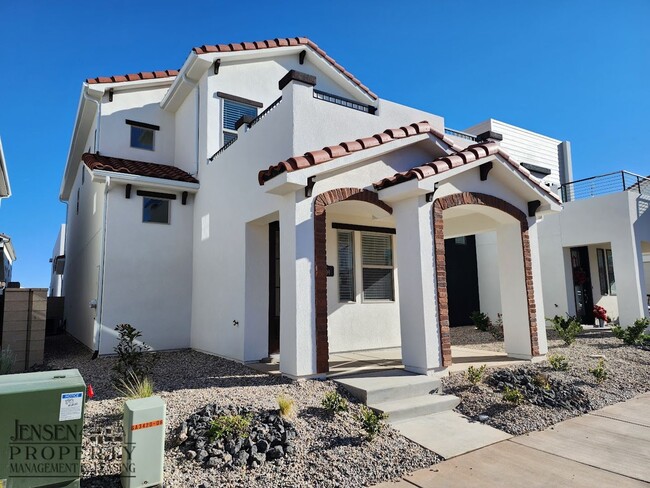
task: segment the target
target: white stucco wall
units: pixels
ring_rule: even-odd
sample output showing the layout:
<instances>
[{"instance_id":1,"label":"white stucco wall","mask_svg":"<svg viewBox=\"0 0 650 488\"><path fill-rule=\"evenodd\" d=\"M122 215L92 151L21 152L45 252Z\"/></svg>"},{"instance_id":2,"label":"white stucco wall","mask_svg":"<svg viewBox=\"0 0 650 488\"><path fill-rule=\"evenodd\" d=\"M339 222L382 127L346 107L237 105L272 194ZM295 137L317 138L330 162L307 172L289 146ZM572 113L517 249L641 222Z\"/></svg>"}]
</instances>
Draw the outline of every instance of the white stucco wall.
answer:
<instances>
[{"instance_id":1,"label":"white stucco wall","mask_svg":"<svg viewBox=\"0 0 650 488\"><path fill-rule=\"evenodd\" d=\"M502 311L500 289L498 263L497 237L496 232L485 232L476 234L476 248L480 310L491 318L494 323L497 319L498 315Z\"/></svg>"}]
</instances>

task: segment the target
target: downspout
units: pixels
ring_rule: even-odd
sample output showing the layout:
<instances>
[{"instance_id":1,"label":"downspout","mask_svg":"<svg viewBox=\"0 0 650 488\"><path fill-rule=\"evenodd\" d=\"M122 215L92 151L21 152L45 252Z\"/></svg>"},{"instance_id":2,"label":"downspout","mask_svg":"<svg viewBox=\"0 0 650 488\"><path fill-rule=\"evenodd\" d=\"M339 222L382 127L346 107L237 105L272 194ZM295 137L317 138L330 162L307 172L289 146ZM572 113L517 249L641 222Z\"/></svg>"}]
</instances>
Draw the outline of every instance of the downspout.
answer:
<instances>
[{"instance_id":1,"label":"downspout","mask_svg":"<svg viewBox=\"0 0 650 488\"><path fill-rule=\"evenodd\" d=\"M111 176L106 177L104 192L104 210L102 230L102 238L100 256L100 270L98 296L99 300L97 304L96 318L97 326L97 334L96 349L93 356L94 358L98 356L101 342L103 318L104 287L105 267L106 246L107 224L108 194L110 190Z\"/></svg>"},{"instance_id":2,"label":"downspout","mask_svg":"<svg viewBox=\"0 0 650 488\"><path fill-rule=\"evenodd\" d=\"M92 102L97 105L97 120L95 137L94 146L95 153L99 154L99 146L98 148L100 138L101 126L101 102L91 97L87 93L84 89L83 96L84 100Z\"/></svg>"},{"instance_id":3,"label":"downspout","mask_svg":"<svg viewBox=\"0 0 650 488\"><path fill-rule=\"evenodd\" d=\"M196 161L196 171L194 176L198 177L199 167L199 161L200 139L200 87L197 81L196 87L197 91L196 104Z\"/></svg>"}]
</instances>

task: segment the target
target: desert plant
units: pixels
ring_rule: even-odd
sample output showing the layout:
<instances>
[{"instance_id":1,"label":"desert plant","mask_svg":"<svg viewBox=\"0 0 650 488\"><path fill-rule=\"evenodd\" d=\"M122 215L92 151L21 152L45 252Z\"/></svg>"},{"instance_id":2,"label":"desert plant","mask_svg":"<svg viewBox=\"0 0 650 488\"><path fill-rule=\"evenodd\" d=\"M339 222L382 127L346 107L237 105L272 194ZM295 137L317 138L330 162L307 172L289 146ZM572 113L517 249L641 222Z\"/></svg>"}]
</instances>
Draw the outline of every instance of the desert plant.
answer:
<instances>
[{"instance_id":1,"label":"desert plant","mask_svg":"<svg viewBox=\"0 0 650 488\"><path fill-rule=\"evenodd\" d=\"M324 409L329 413L334 415L341 412L348 410L348 401L341 395L335 391L330 391L325 394L321 404Z\"/></svg>"},{"instance_id":2,"label":"desert plant","mask_svg":"<svg viewBox=\"0 0 650 488\"><path fill-rule=\"evenodd\" d=\"M147 377L138 378L135 374L131 372L127 380L123 379L124 378L119 379L119 384L116 388L118 392L129 399L146 398L152 396L154 392L154 385L151 379Z\"/></svg>"},{"instance_id":3,"label":"desert plant","mask_svg":"<svg viewBox=\"0 0 650 488\"><path fill-rule=\"evenodd\" d=\"M231 439L248 438L250 426L252 419L251 415L238 415L219 415L212 420L208 433L208 436L212 442L216 439Z\"/></svg>"},{"instance_id":4,"label":"desert plant","mask_svg":"<svg viewBox=\"0 0 650 488\"><path fill-rule=\"evenodd\" d=\"M567 345L573 344L578 334L582 332L582 326L575 316L567 315L567 318L557 315L552 318L546 318L550 321L560 337L565 343Z\"/></svg>"},{"instance_id":5,"label":"desert plant","mask_svg":"<svg viewBox=\"0 0 650 488\"><path fill-rule=\"evenodd\" d=\"M473 366L469 366L465 374L466 378L472 385L476 385L482 381L484 373L486 369L486 365L485 364L477 368Z\"/></svg>"},{"instance_id":6,"label":"desert plant","mask_svg":"<svg viewBox=\"0 0 650 488\"><path fill-rule=\"evenodd\" d=\"M2 375L11 373L15 360L15 356L10 347L6 346L0 350L0 375Z\"/></svg>"},{"instance_id":7,"label":"desert plant","mask_svg":"<svg viewBox=\"0 0 650 488\"><path fill-rule=\"evenodd\" d=\"M503 400L511 403L518 404L524 401L524 396L521 391L517 388L511 388L506 386L503 392Z\"/></svg>"},{"instance_id":8,"label":"desert plant","mask_svg":"<svg viewBox=\"0 0 650 488\"><path fill-rule=\"evenodd\" d=\"M280 413L282 417L289 418L294 416L295 410L295 400L287 395L282 394L277 397L277 401Z\"/></svg>"},{"instance_id":9,"label":"desert plant","mask_svg":"<svg viewBox=\"0 0 650 488\"><path fill-rule=\"evenodd\" d=\"M144 378L149 376L158 358L156 354L150 352L151 348L145 343L137 339L142 336L141 332L136 329L129 324L118 324L115 329L118 333L119 337L119 341L114 350L117 355L117 361L113 368L114 373L113 378L114 385L119 388L121 385L121 380L129 382L132 374L139 378Z\"/></svg>"},{"instance_id":10,"label":"desert plant","mask_svg":"<svg viewBox=\"0 0 650 488\"><path fill-rule=\"evenodd\" d=\"M366 433L368 440L371 440L379 434L383 429L385 425L383 421L389 417L386 413L378 413L364 405L362 405L357 418L360 422L362 427Z\"/></svg>"},{"instance_id":11,"label":"desert plant","mask_svg":"<svg viewBox=\"0 0 650 488\"><path fill-rule=\"evenodd\" d=\"M648 341L650 341L650 335L645 333L646 328L650 326L650 318L641 318L634 321L634 324L625 328L618 326L612 326L611 330L614 336L621 340L628 345L638 345Z\"/></svg>"},{"instance_id":12,"label":"desert plant","mask_svg":"<svg viewBox=\"0 0 650 488\"><path fill-rule=\"evenodd\" d=\"M545 390L550 390L551 388L550 380L548 375L541 373L537 373L533 378L533 382L535 386L539 387Z\"/></svg>"},{"instance_id":13,"label":"desert plant","mask_svg":"<svg viewBox=\"0 0 650 488\"><path fill-rule=\"evenodd\" d=\"M488 315L479 311L473 311L469 317L478 330L484 331L488 331L488 330L491 325L491 321Z\"/></svg>"},{"instance_id":14,"label":"desert plant","mask_svg":"<svg viewBox=\"0 0 650 488\"><path fill-rule=\"evenodd\" d=\"M504 340L504 333L502 313L497 313L497 319L494 324L492 324L488 327L488 331L491 333L495 340L500 341Z\"/></svg>"},{"instance_id":15,"label":"desert plant","mask_svg":"<svg viewBox=\"0 0 650 488\"><path fill-rule=\"evenodd\" d=\"M566 371L569 367L569 363L566 357L560 354L552 354L548 356L548 360L551 368L557 371Z\"/></svg>"},{"instance_id":16,"label":"desert plant","mask_svg":"<svg viewBox=\"0 0 650 488\"><path fill-rule=\"evenodd\" d=\"M588 370L594 377L599 384L603 382L607 379L608 375L607 370L606 372L605 362L603 358L601 358L598 363L595 367Z\"/></svg>"}]
</instances>

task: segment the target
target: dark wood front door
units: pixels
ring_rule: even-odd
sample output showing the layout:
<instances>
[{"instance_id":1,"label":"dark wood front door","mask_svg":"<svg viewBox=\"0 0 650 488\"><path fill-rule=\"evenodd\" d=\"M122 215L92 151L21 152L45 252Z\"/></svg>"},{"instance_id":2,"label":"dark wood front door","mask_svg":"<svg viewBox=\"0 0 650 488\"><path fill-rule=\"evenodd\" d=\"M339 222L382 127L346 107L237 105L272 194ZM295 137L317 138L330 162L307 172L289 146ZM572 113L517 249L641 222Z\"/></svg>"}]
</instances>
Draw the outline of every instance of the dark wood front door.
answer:
<instances>
[{"instance_id":1,"label":"dark wood front door","mask_svg":"<svg viewBox=\"0 0 650 488\"><path fill-rule=\"evenodd\" d=\"M450 326L462 326L471 324L470 316L472 312L479 311L480 306L479 299L477 260L475 235L445 239L445 252L447 283L447 290Z\"/></svg>"},{"instance_id":2,"label":"dark wood front door","mask_svg":"<svg viewBox=\"0 0 650 488\"><path fill-rule=\"evenodd\" d=\"M280 353L280 243L279 222L276 221L269 224L269 304L268 349L269 355Z\"/></svg>"},{"instance_id":3,"label":"dark wood front door","mask_svg":"<svg viewBox=\"0 0 650 488\"><path fill-rule=\"evenodd\" d=\"M588 251L587 247L570 248L571 257L573 284L577 318L584 324L594 324L593 305L593 300Z\"/></svg>"}]
</instances>

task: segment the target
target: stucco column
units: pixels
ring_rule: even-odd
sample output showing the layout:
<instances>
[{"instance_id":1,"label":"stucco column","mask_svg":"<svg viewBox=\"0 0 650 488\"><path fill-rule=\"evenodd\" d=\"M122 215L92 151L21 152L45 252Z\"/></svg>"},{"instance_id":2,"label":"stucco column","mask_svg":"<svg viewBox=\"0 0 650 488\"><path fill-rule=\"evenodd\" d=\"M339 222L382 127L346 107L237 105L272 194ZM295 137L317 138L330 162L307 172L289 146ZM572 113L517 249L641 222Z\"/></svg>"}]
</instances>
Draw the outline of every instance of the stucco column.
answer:
<instances>
[{"instance_id":1,"label":"stucco column","mask_svg":"<svg viewBox=\"0 0 650 488\"><path fill-rule=\"evenodd\" d=\"M543 288L540 247L539 240L539 226L536 217L528 217L528 224L529 226L528 231L530 254L532 273L532 280L535 303L536 327L536 331L539 355L545 355L548 351L548 347L545 326L546 321L545 316L545 310L543 296Z\"/></svg>"},{"instance_id":2,"label":"stucco column","mask_svg":"<svg viewBox=\"0 0 650 488\"><path fill-rule=\"evenodd\" d=\"M519 222L506 223L497 228L498 266L503 319L505 350L509 356L522 359L528 359L532 358L527 296L522 241L521 226Z\"/></svg>"},{"instance_id":3,"label":"stucco column","mask_svg":"<svg viewBox=\"0 0 650 488\"><path fill-rule=\"evenodd\" d=\"M399 276L399 301L402 361L406 370L421 374L432 374L443 369L440 345L440 334L437 310L437 301L435 279L435 257L431 203L426 203L424 197L417 197L394 203L394 212L396 227L397 247L396 259Z\"/></svg>"},{"instance_id":4,"label":"stucco column","mask_svg":"<svg viewBox=\"0 0 650 488\"><path fill-rule=\"evenodd\" d=\"M315 307L314 298L314 227L312 217L311 199L296 202L296 194L286 195L280 211L280 333L280 372L292 378L316 375Z\"/></svg>"},{"instance_id":5,"label":"stucco column","mask_svg":"<svg viewBox=\"0 0 650 488\"><path fill-rule=\"evenodd\" d=\"M632 324L637 319L648 315L646 297L642 294L644 286L641 285L643 263L642 258L641 243L634 240L634 234L630 233L626 235L620 235L611 242L613 263L618 303L620 325L626 327Z\"/></svg>"}]
</instances>

